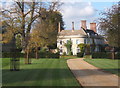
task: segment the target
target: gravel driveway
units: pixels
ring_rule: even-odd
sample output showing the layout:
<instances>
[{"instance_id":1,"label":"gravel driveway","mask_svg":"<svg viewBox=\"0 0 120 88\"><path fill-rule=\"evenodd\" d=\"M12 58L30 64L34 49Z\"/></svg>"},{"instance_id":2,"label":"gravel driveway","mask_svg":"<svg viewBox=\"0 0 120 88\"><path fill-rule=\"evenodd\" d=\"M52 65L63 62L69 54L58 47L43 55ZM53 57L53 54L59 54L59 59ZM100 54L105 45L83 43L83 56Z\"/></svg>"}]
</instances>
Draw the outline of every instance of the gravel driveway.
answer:
<instances>
[{"instance_id":1,"label":"gravel driveway","mask_svg":"<svg viewBox=\"0 0 120 88\"><path fill-rule=\"evenodd\" d=\"M120 81L118 83L118 78L119 78L118 76L113 74L101 71L100 69L84 61L83 58L79 58L81 59L71 59L67 60L67 62L68 66L73 73L76 78L81 85L85 88L107 88L105 87L109 88L120 88L120 87L118 87L118 84Z\"/></svg>"}]
</instances>

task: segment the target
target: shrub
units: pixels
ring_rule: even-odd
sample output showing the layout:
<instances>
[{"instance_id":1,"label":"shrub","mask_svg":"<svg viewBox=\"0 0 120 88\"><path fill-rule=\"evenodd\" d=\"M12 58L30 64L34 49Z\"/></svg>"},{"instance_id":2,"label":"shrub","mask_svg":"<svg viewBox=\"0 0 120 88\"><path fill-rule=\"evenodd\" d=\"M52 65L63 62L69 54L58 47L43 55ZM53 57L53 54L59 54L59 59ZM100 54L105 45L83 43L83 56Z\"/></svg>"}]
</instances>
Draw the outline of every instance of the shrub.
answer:
<instances>
[{"instance_id":1,"label":"shrub","mask_svg":"<svg viewBox=\"0 0 120 88\"><path fill-rule=\"evenodd\" d=\"M19 58L24 57L24 54L19 52L14 52L16 53L12 52L3 52L2 54L2 58L10 58L14 57Z\"/></svg>"},{"instance_id":2,"label":"shrub","mask_svg":"<svg viewBox=\"0 0 120 88\"><path fill-rule=\"evenodd\" d=\"M115 52L115 59L120 59L120 52ZM107 58L112 59L112 52L107 52Z\"/></svg>"},{"instance_id":3,"label":"shrub","mask_svg":"<svg viewBox=\"0 0 120 88\"><path fill-rule=\"evenodd\" d=\"M39 53L39 58L59 58L60 54L59 56L59 51L58 53L54 53L47 51L42 52L44 51L40 52Z\"/></svg>"},{"instance_id":4,"label":"shrub","mask_svg":"<svg viewBox=\"0 0 120 88\"><path fill-rule=\"evenodd\" d=\"M112 52L96 52L92 53L92 58L105 58L112 59ZM115 59L120 59L120 52L116 52L115 55Z\"/></svg>"},{"instance_id":5,"label":"shrub","mask_svg":"<svg viewBox=\"0 0 120 88\"><path fill-rule=\"evenodd\" d=\"M79 52L78 54L77 52L77 57L83 57L84 52L83 54L83 52Z\"/></svg>"},{"instance_id":6,"label":"shrub","mask_svg":"<svg viewBox=\"0 0 120 88\"><path fill-rule=\"evenodd\" d=\"M66 54L67 56L66 52L63 52L64 57Z\"/></svg>"},{"instance_id":7,"label":"shrub","mask_svg":"<svg viewBox=\"0 0 120 88\"><path fill-rule=\"evenodd\" d=\"M10 58L14 57L19 58L25 58L25 54L24 53L16 52L15 53L11 52L3 52L2 54L2 58ZM60 54L59 56L59 52L57 53L55 53L42 51L38 53L38 57L41 58L59 58ZM29 56L29 58L35 58L35 53L30 53Z\"/></svg>"},{"instance_id":8,"label":"shrub","mask_svg":"<svg viewBox=\"0 0 120 88\"><path fill-rule=\"evenodd\" d=\"M116 58L119 59L120 59L120 52L117 52L116 54Z\"/></svg>"},{"instance_id":9,"label":"shrub","mask_svg":"<svg viewBox=\"0 0 120 88\"><path fill-rule=\"evenodd\" d=\"M41 51L41 52L38 53L38 57L41 58L46 58L46 52Z\"/></svg>"},{"instance_id":10,"label":"shrub","mask_svg":"<svg viewBox=\"0 0 120 88\"><path fill-rule=\"evenodd\" d=\"M91 59L92 57L92 55L85 55L84 58L87 59Z\"/></svg>"},{"instance_id":11,"label":"shrub","mask_svg":"<svg viewBox=\"0 0 120 88\"><path fill-rule=\"evenodd\" d=\"M103 52L95 52L93 53L92 54L92 58L107 58L109 56L107 54L109 53Z\"/></svg>"}]
</instances>

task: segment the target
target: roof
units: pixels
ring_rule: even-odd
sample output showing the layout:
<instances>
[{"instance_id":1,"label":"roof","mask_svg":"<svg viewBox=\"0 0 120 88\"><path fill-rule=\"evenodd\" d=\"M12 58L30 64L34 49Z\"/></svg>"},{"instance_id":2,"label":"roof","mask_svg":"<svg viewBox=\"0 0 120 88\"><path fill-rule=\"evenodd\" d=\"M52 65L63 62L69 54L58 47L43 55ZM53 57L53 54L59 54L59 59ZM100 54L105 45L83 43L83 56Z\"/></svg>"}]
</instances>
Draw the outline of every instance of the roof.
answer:
<instances>
[{"instance_id":1,"label":"roof","mask_svg":"<svg viewBox=\"0 0 120 88\"><path fill-rule=\"evenodd\" d=\"M95 32L93 30L89 29L83 30L85 29L82 29L78 30L73 30L75 31L71 30L63 30L57 34L59 35L57 36L76 36L74 35L86 36L86 35L90 37L97 38L103 38L103 37L99 35Z\"/></svg>"},{"instance_id":2,"label":"roof","mask_svg":"<svg viewBox=\"0 0 120 88\"><path fill-rule=\"evenodd\" d=\"M62 31L58 33L60 37L61 36L65 36L76 35L86 35L86 33L81 29L79 30L73 30L75 31L71 30L62 30Z\"/></svg>"},{"instance_id":3,"label":"roof","mask_svg":"<svg viewBox=\"0 0 120 88\"><path fill-rule=\"evenodd\" d=\"M93 34L97 34L97 33L90 29L86 29L85 32L88 33Z\"/></svg>"}]
</instances>

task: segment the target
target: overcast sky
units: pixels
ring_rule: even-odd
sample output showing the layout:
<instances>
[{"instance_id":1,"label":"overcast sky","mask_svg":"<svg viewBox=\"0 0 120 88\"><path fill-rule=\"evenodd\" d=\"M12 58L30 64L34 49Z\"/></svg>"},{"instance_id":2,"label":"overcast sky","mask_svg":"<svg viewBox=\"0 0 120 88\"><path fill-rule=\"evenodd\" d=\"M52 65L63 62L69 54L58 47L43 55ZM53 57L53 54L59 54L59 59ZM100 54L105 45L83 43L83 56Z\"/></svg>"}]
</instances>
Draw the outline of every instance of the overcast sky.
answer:
<instances>
[{"instance_id":1,"label":"overcast sky","mask_svg":"<svg viewBox=\"0 0 120 88\"><path fill-rule=\"evenodd\" d=\"M75 28L76 30L80 29L80 21L83 20L87 20L87 28L89 28L89 23L92 22L96 22L99 17L100 17L99 13L102 11L104 11L108 8L109 8L113 5L117 3L117 1L120 1L118 0L95 0L97 1L93 0L84 0L84 3L83 0L61 0L59 1L63 1L64 4L63 4L61 8L61 12L63 16L63 18L65 25L65 29L70 30L72 29L71 25L73 20L75 24ZM2 4L3 8L10 8L11 6L10 7L10 2L14 0L1 0L0 1L2 1ZM45 0L48 1L52 1L50 0ZM105 2L108 1L110 2ZM1 8L1 3L0 6ZM27 0L29 1L31 0Z\"/></svg>"},{"instance_id":2,"label":"overcast sky","mask_svg":"<svg viewBox=\"0 0 120 88\"><path fill-rule=\"evenodd\" d=\"M65 27L67 30L71 30L72 29L71 25L72 27L72 21L74 21L75 29L77 29L75 30L80 29L80 21L82 20L86 20L87 22L87 28L89 28L89 23L92 22L96 22L99 17L100 17L99 13L102 11L104 11L108 8L109 8L113 5L117 3L115 2L65 2L62 7L61 11L63 16L63 19L65 23Z\"/></svg>"}]
</instances>

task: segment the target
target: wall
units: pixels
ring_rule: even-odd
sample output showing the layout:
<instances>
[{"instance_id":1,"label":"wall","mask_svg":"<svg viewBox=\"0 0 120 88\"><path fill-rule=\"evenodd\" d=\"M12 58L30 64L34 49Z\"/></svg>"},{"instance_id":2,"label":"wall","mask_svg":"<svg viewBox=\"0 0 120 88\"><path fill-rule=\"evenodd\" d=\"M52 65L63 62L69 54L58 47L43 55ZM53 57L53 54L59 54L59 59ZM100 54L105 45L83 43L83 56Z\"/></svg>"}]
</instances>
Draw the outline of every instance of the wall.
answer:
<instances>
[{"instance_id":1,"label":"wall","mask_svg":"<svg viewBox=\"0 0 120 88\"><path fill-rule=\"evenodd\" d=\"M72 43L72 49L73 55L76 55L77 53L77 48L78 44L83 43L84 43L84 38L76 37L72 37L68 36L70 37L65 38L67 37L62 38L58 38L57 42L58 40L57 45L57 47L60 49L62 46L63 52L66 52L67 54L67 48L63 45L68 42L66 41L71 39ZM79 41L77 45L76 43L77 39ZM62 41L63 42L61 46L60 41Z\"/></svg>"}]
</instances>

